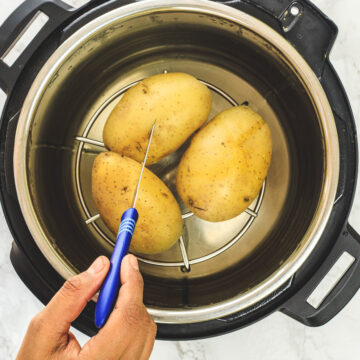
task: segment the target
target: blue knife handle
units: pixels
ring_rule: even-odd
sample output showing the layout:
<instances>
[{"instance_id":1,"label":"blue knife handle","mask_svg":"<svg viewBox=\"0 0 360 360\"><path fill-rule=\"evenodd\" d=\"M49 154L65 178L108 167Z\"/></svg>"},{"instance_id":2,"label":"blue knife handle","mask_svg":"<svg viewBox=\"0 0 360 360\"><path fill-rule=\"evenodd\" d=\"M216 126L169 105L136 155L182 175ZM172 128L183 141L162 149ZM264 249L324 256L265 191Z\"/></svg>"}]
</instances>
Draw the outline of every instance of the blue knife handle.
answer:
<instances>
[{"instance_id":1,"label":"blue knife handle","mask_svg":"<svg viewBox=\"0 0 360 360\"><path fill-rule=\"evenodd\" d=\"M107 275L101 287L95 310L95 323L96 327L101 328L106 322L113 308L119 292L120 284L120 270L123 257L127 254L138 217L138 211L134 208L129 208L122 215L116 242L110 261L110 267Z\"/></svg>"}]
</instances>

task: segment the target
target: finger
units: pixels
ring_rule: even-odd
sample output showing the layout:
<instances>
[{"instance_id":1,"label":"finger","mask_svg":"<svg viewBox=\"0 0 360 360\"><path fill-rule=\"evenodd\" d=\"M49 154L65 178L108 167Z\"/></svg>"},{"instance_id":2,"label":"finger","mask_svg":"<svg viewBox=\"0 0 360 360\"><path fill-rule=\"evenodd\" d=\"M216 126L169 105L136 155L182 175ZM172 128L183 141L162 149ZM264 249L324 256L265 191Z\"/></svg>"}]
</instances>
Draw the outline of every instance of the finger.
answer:
<instances>
[{"instance_id":1,"label":"finger","mask_svg":"<svg viewBox=\"0 0 360 360\"><path fill-rule=\"evenodd\" d=\"M121 357L121 360L142 360L142 355L144 346L146 343L148 336L146 332L145 333L143 328L141 331L138 331L131 336L131 340L127 345L122 353Z\"/></svg>"},{"instance_id":2,"label":"finger","mask_svg":"<svg viewBox=\"0 0 360 360\"><path fill-rule=\"evenodd\" d=\"M119 295L115 304L115 309L120 308L127 305L123 305L125 300L133 303L137 303L142 304L143 300L143 291L144 285L142 276L140 272L137 258L133 255L129 254L124 259L122 263L121 272L121 283L122 285L120 289Z\"/></svg>"},{"instance_id":3,"label":"finger","mask_svg":"<svg viewBox=\"0 0 360 360\"><path fill-rule=\"evenodd\" d=\"M149 314L150 319L150 323L148 327L148 333L147 331L148 336L142 352L141 357L138 358L141 360L148 360L153 350L156 335L157 331L157 327L155 323Z\"/></svg>"},{"instance_id":4,"label":"finger","mask_svg":"<svg viewBox=\"0 0 360 360\"><path fill-rule=\"evenodd\" d=\"M81 347L78 341L73 333L69 331L68 333L67 346L67 350L69 354L73 354L77 355L81 351Z\"/></svg>"},{"instance_id":5,"label":"finger","mask_svg":"<svg viewBox=\"0 0 360 360\"><path fill-rule=\"evenodd\" d=\"M143 303L143 279L139 270L138 263L136 257L132 255L127 255L123 260L121 266L121 282L122 284L113 311L110 315L106 325L109 329L113 326L117 327L119 323L117 317L120 316L125 320L126 324L130 327L137 324L140 319L144 316L145 309Z\"/></svg>"},{"instance_id":6,"label":"finger","mask_svg":"<svg viewBox=\"0 0 360 360\"><path fill-rule=\"evenodd\" d=\"M109 261L106 257L102 256L96 259L86 271L67 280L59 291L55 295L43 311L45 319L49 329L56 329L58 332L67 334L71 323L79 316L81 312L100 287L109 269Z\"/></svg>"},{"instance_id":7,"label":"finger","mask_svg":"<svg viewBox=\"0 0 360 360\"><path fill-rule=\"evenodd\" d=\"M140 356L139 360L147 360L149 359L154 347L155 342L155 338L151 336L149 336L147 340L147 342L144 347L143 350L141 357Z\"/></svg>"},{"instance_id":8,"label":"finger","mask_svg":"<svg viewBox=\"0 0 360 360\"><path fill-rule=\"evenodd\" d=\"M100 359L107 359L111 360L115 359L130 360L142 360L150 355L154 340L153 329L155 328L148 327L151 323L144 307L144 313L146 314L138 325L129 327L124 321L119 321L117 324L117 328L110 331L106 324L99 332L98 334L89 340L81 350L80 355L85 359L89 358Z\"/></svg>"},{"instance_id":9,"label":"finger","mask_svg":"<svg viewBox=\"0 0 360 360\"><path fill-rule=\"evenodd\" d=\"M138 337L136 332L135 340L130 345L129 351L132 351L134 354L137 350L137 355L136 359L143 360L148 359L152 351L155 339L156 331L156 326L152 318L151 318L146 311L146 318L144 319L142 329L141 329L143 337L142 339Z\"/></svg>"},{"instance_id":10,"label":"finger","mask_svg":"<svg viewBox=\"0 0 360 360\"><path fill-rule=\"evenodd\" d=\"M132 335L131 340L127 347L122 359L135 359L139 360L148 359L152 351L154 341L156 332L156 326L152 319L148 314L144 307L144 313L146 314L143 318L142 322L136 327L135 331L128 334Z\"/></svg>"},{"instance_id":11,"label":"finger","mask_svg":"<svg viewBox=\"0 0 360 360\"><path fill-rule=\"evenodd\" d=\"M110 357L111 353L115 358L131 348L132 350L137 338L141 340L141 350L147 337L146 328L148 314L143 303L143 280L138 267L137 259L132 255L128 255L124 257L121 266L121 280L122 284L114 309L110 315L105 325L96 336L91 339L82 350L85 354L89 352L104 355L104 350Z\"/></svg>"}]
</instances>

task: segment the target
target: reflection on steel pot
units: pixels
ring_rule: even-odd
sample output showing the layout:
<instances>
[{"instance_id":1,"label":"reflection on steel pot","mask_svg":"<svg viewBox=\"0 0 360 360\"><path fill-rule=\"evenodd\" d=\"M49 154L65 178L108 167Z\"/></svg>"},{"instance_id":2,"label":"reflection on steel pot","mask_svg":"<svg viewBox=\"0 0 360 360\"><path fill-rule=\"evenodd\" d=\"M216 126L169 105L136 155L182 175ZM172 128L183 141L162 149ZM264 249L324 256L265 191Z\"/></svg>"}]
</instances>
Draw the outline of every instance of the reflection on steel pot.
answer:
<instances>
[{"instance_id":1,"label":"reflection on steel pot","mask_svg":"<svg viewBox=\"0 0 360 360\"><path fill-rule=\"evenodd\" d=\"M144 303L158 324L158 338L183 339L216 335L244 326L278 309L309 325L320 325L335 315L355 293L359 285L357 260L317 310L305 301L344 250L358 259L360 250L358 236L346 223L354 190L357 159L354 124L346 96L326 56L336 35L336 27L309 3L305 2L298 15L291 15L282 1L267 1L232 2L227 5L206 1L187 0L176 2L150 0L124 5L118 1L87 5L76 12L44 2L30 11L58 12L59 16L45 28L38 43L22 55L23 66L6 69L0 82L9 95L1 127L1 144L5 154L2 169L2 203L15 239L11 260L20 276L39 298L46 302L64 279L86 268L97 255L111 253L114 238L97 214L91 194L91 167L96 155L103 150L102 131L105 120L124 92L143 78L163 72L185 72L195 76L210 88L213 98L212 116L231 106L246 102L268 122L273 135L273 158L267 179L259 195L245 212L232 220L211 224L193 216L178 197L183 212L184 232L177 245L163 253L139 258L145 281ZM188 143L177 151L150 167L174 191L177 165ZM90 303L74 325L86 333L94 334L93 319L94 303ZM16 19L25 26L27 0L6 24L13 38L22 27L14 25ZM298 39L292 32L301 30L305 39Z\"/></svg>"}]
</instances>

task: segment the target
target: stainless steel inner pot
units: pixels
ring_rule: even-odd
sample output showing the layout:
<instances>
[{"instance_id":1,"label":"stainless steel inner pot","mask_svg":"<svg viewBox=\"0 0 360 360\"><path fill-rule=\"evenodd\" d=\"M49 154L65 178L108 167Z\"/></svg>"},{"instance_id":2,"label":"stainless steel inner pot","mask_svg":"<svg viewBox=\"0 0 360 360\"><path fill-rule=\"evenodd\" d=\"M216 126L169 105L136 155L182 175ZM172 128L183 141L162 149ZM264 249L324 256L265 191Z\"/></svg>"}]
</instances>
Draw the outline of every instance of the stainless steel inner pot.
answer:
<instances>
[{"instance_id":1,"label":"stainless steel inner pot","mask_svg":"<svg viewBox=\"0 0 360 360\"><path fill-rule=\"evenodd\" d=\"M269 27L254 18L226 6L206 1L183 1L175 3L151 0L124 6L95 19L77 32L58 48L39 73L23 105L15 138L14 169L18 198L27 224L38 246L52 266L65 278L85 269L96 256L103 254L110 256L114 238L98 216L91 194L91 167L95 156L102 150L102 128L109 113L127 88L144 78L154 74L179 71L190 73L208 85L213 95L213 106L210 118L227 107L246 102L263 116L271 127L273 139L273 158L267 179L260 194L246 212L229 221L212 223L195 218L180 201L184 216L184 233L178 244L168 251L151 257L138 254L145 281L144 301L156 321L166 323L184 323L208 320L231 314L254 304L267 296L287 281L303 263L315 246L331 212L338 180L339 158L336 128L330 107L320 84L308 65L290 44ZM151 167L175 193L174 180L177 164L188 142L175 153Z\"/></svg>"}]
</instances>

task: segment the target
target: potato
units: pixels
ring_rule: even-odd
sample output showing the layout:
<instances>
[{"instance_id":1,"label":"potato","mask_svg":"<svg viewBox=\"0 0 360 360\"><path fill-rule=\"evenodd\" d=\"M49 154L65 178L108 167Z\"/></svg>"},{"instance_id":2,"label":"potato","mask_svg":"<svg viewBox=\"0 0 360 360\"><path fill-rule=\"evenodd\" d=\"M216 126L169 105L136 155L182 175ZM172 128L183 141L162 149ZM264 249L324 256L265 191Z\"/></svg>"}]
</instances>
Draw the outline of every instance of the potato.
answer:
<instances>
[{"instance_id":1,"label":"potato","mask_svg":"<svg viewBox=\"0 0 360 360\"><path fill-rule=\"evenodd\" d=\"M270 129L261 116L246 106L237 106L224 111L218 115L195 135L180 162L177 174L177 191L183 201L195 215L202 219L215 222L230 219L238 215L246 209L257 195L267 174L270 163L272 151L272 145Z\"/></svg>"},{"instance_id":2,"label":"potato","mask_svg":"<svg viewBox=\"0 0 360 360\"><path fill-rule=\"evenodd\" d=\"M211 94L208 88L192 76L184 73L168 73L152 76L142 81L128 90L114 108L106 122L103 132L103 140L107 148L113 151L127 156L140 162L143 160L150 132L154 122L156 121L156 126L147 162L148 166L153 163L173 152L179 148L193 132L199 128L208 118L211 107Z\"/></svg>"},{"instance_id":3,"label":"potato","mask_svg":"<svg viewBox=\"0 0 360 360\"><path fill-rule=\"evenodd\" d=\"M171 247L178 239L182 232L182 219L180 210L177 202L168 188L158 177L145 167L136 204L139 217L129 249L134 252L148 254L161 252ZM131 207L141 169L141 164L125 156L112 152L105 152L98 155L94 162L92 172L92 192L94 201L102 219L113 233L117 234L122 214L125 210Z\"/></svg>"}]
</instances>

